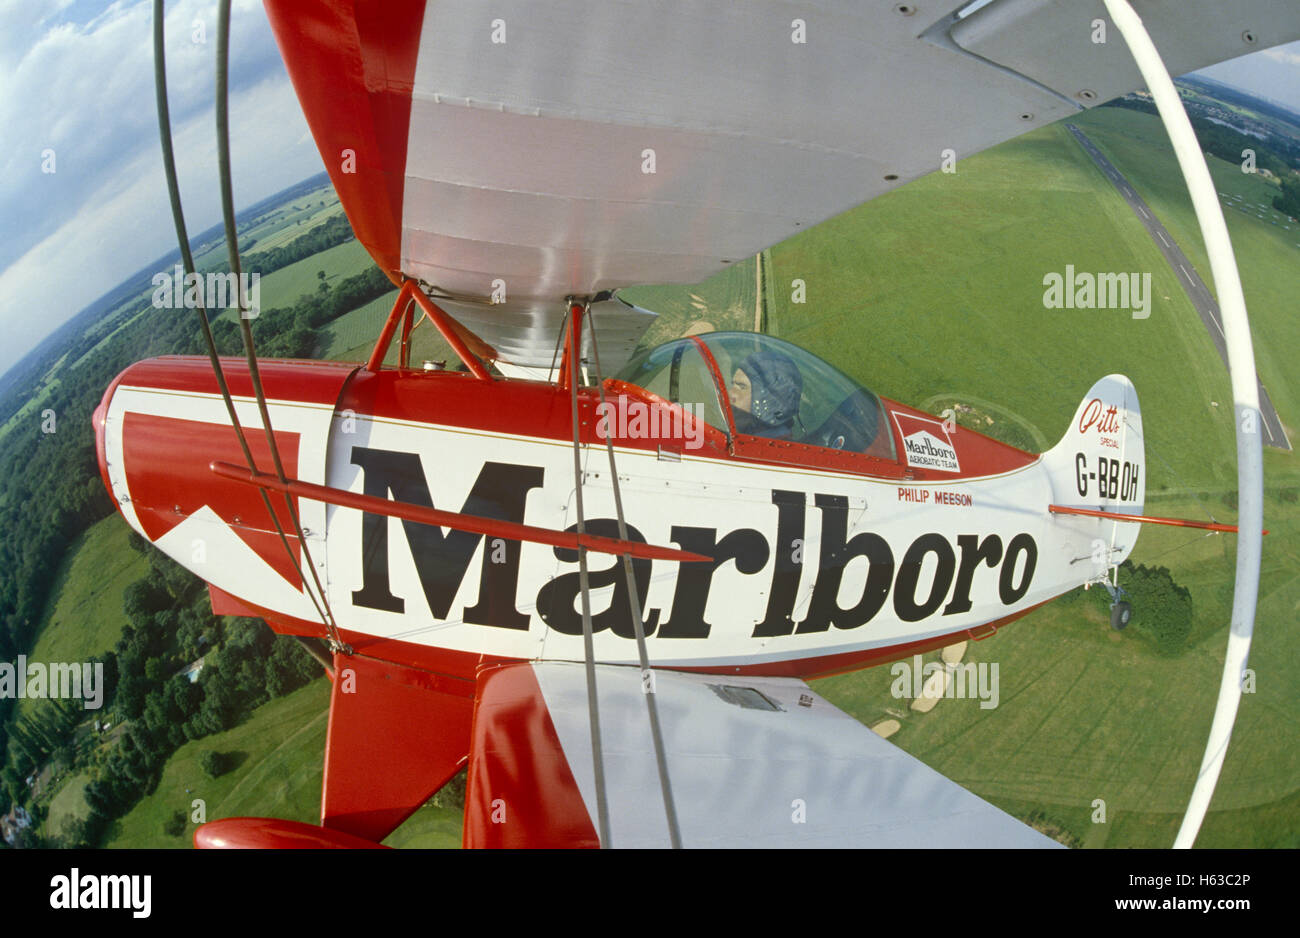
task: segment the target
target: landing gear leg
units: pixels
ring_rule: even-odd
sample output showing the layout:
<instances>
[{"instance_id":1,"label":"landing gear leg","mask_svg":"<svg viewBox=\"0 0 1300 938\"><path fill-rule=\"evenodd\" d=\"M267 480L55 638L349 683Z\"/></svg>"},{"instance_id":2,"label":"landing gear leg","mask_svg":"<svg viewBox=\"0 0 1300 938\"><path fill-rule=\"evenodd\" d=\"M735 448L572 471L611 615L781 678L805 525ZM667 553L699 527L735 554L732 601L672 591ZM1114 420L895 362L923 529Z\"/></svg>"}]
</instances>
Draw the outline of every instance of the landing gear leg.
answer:
<instances>
[{"instance_id":1,"label":"landing gear leg","mask_svg":"<svg viewBox=\"0 0 1300 938\"><path fill-rule=\"evenodd\" d=\"M1106 589L1112 600L1110 608L1110 618L1111 626L1117 631L1121 631L1128 625L1131 618L1131 604L1121 598L1127 594L1117 585L1117 568L1115 568L1115 581L1114 585L1108 580L1102 580L1101 585Z\"/></svg>"}]
</instances>

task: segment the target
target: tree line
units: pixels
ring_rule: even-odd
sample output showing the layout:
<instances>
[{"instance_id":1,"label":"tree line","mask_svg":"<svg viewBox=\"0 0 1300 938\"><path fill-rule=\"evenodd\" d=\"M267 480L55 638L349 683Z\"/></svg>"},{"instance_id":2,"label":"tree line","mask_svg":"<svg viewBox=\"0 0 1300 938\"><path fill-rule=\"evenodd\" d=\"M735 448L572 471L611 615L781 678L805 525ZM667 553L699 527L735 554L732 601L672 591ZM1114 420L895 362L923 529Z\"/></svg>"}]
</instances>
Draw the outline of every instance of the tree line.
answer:
<instances>
[{"instance_id":1,"label":"tree line","mask_svg":"<svg viewBox=\"0 0 1300 938\"><path fill-rule=\"evenodd\" d=\"M1254 151L1256 168L1267 169L1281 179L1300 167L1300 146L1275 135L1267 135L1264 140L1242 133L1203 117L1189 113L1189 118L1202 151L1234 164L1242 164L1244 150ZM1118 107L1155 115L1159 113L1153 101L1134 97L1122 97L1106 103L1105 107Z\"/></svg>"},{"instance_id":2,"label":"tree line","mask_svg":"<svg viewBox=\"0 0 1300 938\"><path fill-rule=\"evenodd\" d=\"M0 660L12 660L31 649L45 607L54 595L60 563L77 537L115 510L99 474L91 417L110 381L134 361L165 354L207 354L193 311L145 307L138 315L124 314L124 323L110 338L83 335L73 342L55 383L38 409L11 427L0 450L0 559ZM318 329L325 323L391 289L391 282L374 266L315 296L304 296L291 308L268 310L251 323L260 355L295 358L315 355ZM182 601L164 580L134 585L127 595L133 624L151 603L170 595L168 610L152 610L145 635L156 642L155 629L197 629L190 600ZM252 268L264 274L352 237L345 217L339 215L280 248L264 252ZM0 698L0 751L21 761L37 756L49 758L57 726L24 722L16 750L10 746L15 700ZM153 675L117 661L127 703L143 698L137 682L156 679L158 664ZM236 323L224 321L213 324L221 352L238 355L242 350ZM167 707L185 705L191 692L177 690ZM212 703L202 725L215 726L226 718L216 718ZM154 713L178 714L156 702ZM159 655L141 658L142 668ZM250 647L271 652L255 641Z\"/></svg>"}]
</instances>

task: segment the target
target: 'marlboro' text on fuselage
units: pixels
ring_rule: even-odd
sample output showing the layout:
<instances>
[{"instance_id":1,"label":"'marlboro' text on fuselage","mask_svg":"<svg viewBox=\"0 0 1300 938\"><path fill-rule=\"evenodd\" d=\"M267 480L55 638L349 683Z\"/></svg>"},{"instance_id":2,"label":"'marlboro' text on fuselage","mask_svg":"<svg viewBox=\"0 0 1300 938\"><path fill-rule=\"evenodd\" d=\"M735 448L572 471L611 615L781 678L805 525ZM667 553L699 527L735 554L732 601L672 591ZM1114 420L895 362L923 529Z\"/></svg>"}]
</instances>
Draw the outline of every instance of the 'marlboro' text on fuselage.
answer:
<instances>
[{"instance_id":1,"label":"'marlboro' text on fuselage","mask_svg":"<svg viewBox=\"0 0 1300 938\"><path fill-rule=\"evenodd\" d=\"M812 493L812 506L821 513L819 561L807 614L799 623L792 619L803 569L803 546L809 498L805 492L773 490L771 498L777 510L776 546L765 616L752 630L755 638L854 629L871 621L892 597L892 612L903 622L916 622L937 614L958 615L972 610L971 592L976 576L996 577L998 598L1005 607L1015 604L1030 590L1039 550L1031 535L1019 532L1005 541L997 534L957 534L955 546L947 535L925 532L910 542L899 559L885 538L867 530L848 537L848 499L840 495ZM712 557L712 561L680 564L670 609L645 609L645 633L663 638L708 638L712 626L704 613L715 571L730 561L741 574L755 575L767 567L774 549L768 534L745 526L722 534L716 528L673 524L669 538L682 549ZM437 620L445 620L483 536L404 520L403 528L428 607ZM520 542L492 542L483 552L478 598L461 613L465 623L526 630L531 618L515 608L520 564ZM460 512L522 524L528 492L543 485L543 467L485 461ZM365 494L434 508L419 454L353 446L351 462L363 470ZM388 518L366 513L361 527L362 587L351 594L354 606L401 614L407 610L407 598L393 594L389 571ZM581 635L581 618L574 610L580 584L577 570L556 576L542 586L536 598L537 611L550 628L565 634ZM607 610L592 617L594 629L633 639L626 580L620 562L589 573L590 589L614 588ZM841 582L847 563L858 557L867 559L865 581L850 593L860 598L846 609L839 604ZM633 559L633 573L642 609L649 588L652 560ZM618 537L616 520L596 517L585 524L589 534ZM577 565L577 551L555 547L557 559ZM931 557L932 578L922 584L922 565ZM627 538L644 543L645 537L629 523Z\"/></svg>"}]
</instances>

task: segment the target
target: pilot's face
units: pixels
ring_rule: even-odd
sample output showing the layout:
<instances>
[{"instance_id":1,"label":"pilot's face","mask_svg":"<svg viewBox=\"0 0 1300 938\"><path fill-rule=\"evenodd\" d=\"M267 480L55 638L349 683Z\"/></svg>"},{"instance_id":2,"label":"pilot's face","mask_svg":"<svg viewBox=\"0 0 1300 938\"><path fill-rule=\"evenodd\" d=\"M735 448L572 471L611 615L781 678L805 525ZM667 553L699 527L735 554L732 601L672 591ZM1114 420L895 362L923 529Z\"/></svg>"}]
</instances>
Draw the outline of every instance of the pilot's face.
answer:
<instances>
[{"instance_id":1,"label":"pilot's face","mask_svg":"<svg viewBox=\"0 0 1300 938\"><path fill-rule=\"evenodd\" d=\"M738 368L734 371L732 384L729 395L731 404L734 409L749 413L752 409L752 390L750 380L743 370Z\"/></svg>"}]
</instances>

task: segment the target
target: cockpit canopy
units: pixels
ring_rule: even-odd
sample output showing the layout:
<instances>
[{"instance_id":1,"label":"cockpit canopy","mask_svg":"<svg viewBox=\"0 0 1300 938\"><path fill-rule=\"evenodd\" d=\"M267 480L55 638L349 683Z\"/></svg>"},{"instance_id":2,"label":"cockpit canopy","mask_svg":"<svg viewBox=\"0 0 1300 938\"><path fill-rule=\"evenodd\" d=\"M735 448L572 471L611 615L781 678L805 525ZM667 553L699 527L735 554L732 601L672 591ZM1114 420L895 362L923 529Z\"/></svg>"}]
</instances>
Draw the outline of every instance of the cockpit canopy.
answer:
<instances>
[{"instance_id":1,"label":"cockpit canopy","mask_svg":"<svg viewBox=\"0 0 1300 938\"><path fill-rule=\"evenodd\" d=\"M685 405L706 422L724 433L755 436L888 459L896 459L892 436L879 398L825 362L797 346L771 336L754 333L720 332L673 340L634 357L616 378L644 389L668 402Z\"/></svg>"}]
</instances>

